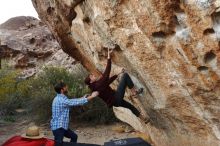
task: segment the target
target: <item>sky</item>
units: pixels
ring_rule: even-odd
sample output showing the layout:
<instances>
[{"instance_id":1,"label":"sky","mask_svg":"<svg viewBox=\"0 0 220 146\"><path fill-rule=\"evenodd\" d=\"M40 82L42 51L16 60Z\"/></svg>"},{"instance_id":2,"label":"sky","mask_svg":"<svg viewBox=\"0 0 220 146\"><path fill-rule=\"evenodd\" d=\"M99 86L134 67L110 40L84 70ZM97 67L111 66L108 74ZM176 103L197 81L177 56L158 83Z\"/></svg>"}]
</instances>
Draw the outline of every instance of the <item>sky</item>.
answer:
<instances>
[{"instance_id":1,"label":"sky","mask_svg":"<svg viewBox=\"0 0 220 146\"><path fill-rule=\"evenodd\" d=\"M0 24L3 23L9 19L13 17L20 16L32 16L36 18L38 18L38 15L33 6L31 0L0 0Z\"/></svg>"}]
</instances>

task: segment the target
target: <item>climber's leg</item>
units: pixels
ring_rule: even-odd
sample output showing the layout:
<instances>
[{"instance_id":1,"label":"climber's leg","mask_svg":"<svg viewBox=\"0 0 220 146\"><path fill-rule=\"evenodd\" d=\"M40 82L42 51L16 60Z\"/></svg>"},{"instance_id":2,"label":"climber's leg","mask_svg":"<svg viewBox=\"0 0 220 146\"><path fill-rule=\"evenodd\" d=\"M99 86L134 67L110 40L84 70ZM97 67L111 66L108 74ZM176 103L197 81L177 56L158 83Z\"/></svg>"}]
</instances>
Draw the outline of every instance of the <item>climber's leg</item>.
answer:
<instances>
[{"instance_id":1,"label":"climber's leg","mask_svg":"<svg viewBox=\"0 0 220 146\"><path fill-rule=\"evenodd\" d=\"M117 101L120 102L122 102L123 99L125 94L126 87L129 86L127 87L131 89L134 88L134 85L130 77L127 73L124 73L123 76L122 76L118 86L116 92L115 96Z\"/></svg>"},{"instance_id":2,"label":"climber's leg","mask_svg":"<svg viewBox=\"0 0 220 146\"><path fill-rule=\"evenodd\" d=\"M135 114L138 118L140 116L140 112L130 103L124 100L123 99L120 105L122 107L124 107L130 109L134 115Z\"/></svg>"},{"instance_id":3,"label":"climber's leg","mask_svg":"<svg viewBox=\"0 0 220 146\"><path fill-rule=\"evenodd\" d=\"M124 73L121 79L117 89L115 95L116 100L114 106L120 106L130 109L135 115L139 117L140 113L133 105L123 99L125 94L126 87L128 87L130 89L134 88L134 85L130 77L127 73Z\"/></svg>"},{"instance_id":4,"label":"climber's leg","mask_svg":"<svg viewBox=\"0 0 220 146\"><path fill-rule=\"evenodd\" d=\"M120 99L121 101L124 97L125 91L127 86L131 91L132 93L132 96L134 96L143 92L143 88L141 88L137 90L135 89L134 84L130 77L127 73L124 73L123 76L122 76L117 89L116 92L116 96L122 98Z\"/></svg>"}]
</instances>

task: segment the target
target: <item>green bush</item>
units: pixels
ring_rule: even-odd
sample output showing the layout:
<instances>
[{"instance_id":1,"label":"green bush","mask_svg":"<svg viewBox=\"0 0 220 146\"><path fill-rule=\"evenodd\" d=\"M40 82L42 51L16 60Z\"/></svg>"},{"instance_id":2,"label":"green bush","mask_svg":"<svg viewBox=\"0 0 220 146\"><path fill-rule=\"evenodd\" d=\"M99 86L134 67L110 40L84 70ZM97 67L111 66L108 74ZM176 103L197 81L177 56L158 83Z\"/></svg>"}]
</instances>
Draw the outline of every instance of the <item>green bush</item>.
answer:
<instances>
[{"instance_id":1,"label":"green bush","mask_svg":"<svg viewBox=\"0 0 220 146\"><path fill-rule=\"evenodd\" d=\"M12 68L7 67L0 70L0 114L9 117L15 113L15 109L19 108L23 108L27 112L23 113L30 118L29 119L35 122L45 123L46 122L48 123L51 118L51 110L52 102L56 94L54 90L54 85L61 80L68 85L69 93L69 98L76 97L81 97L85 94L89 93L88 89L84 83L84 79L87 74L85 71L81 71L81 73L72 73L63 68L49 67L45 67L37 76L24 80L18 80L19 72ZM108 123L116 120L115 119L112 109L106 108L108 107L98 98L81 107L74 107L71 113L72 117L79 122L83 122L101 123Z\"/></svg>"},{"instance_id":2,"label":"green bush","mask_svg":"<svg viewBox=\"0 0 220 146\"><path fill-rule=\"evenodd\" d=\"M30 82L30 87L29 91L31 94L29 95L30 99L27 106L29 109L30 113L35 115L33 120L40 122L45 122L51 119L51 107L53 99L56 95L55 91L54 90L54 85L61 80L67 84L68 86L69 94L68 92L69 98L77 98L81 97L86 94L90 92L84 83L84 79L86 75L86 72L76 73L71 73L62 68L46 67L48 68L44 68L43 72L41 73L35 78ZM72 111L71 112L72 117L79 122L107 123L115 120L114 115L112 111L113 110L108 109L104 103L98 99L97 99L82 107L74 107ZM84 111L82 112L81 108L82 109L83 107Z\"/></svg>"},{"instance_id":3,"label":"green bush","mask_svg":"<svg viewBox=\"0 0 220 146\"><path fill-rule=\"evenodd\" d=\"M43 71L34 78L30 80L29 85L29 99L27 103L27 105L29 113L36 115L34 117L33 115L33 120L36 120L40 122L44 122L50 119L51 115L51 107L53 99L56 95L55 91L54 90L54 85L62 80L64 82L68 85L69 91L69 95L75 96L79 96L85 93L85 89L82 84L82 80L83 76L76 74L70 73L63 68L47 67L43 69Z\"/></svg>"},{"instance_id":4,"label":"green bush","mask_svg":"<svg viewBox=\"0 0 220 146\"><path fill-rule=\"evenodd\" d=\"M115 114L114 116L113 110L112 108L108 108L106 104L99 98L97 98L88 104L83 107L84 111L82 112L76 113L72 113L75 114L76 121L81 122L93 124L100 124L98 123L104 124L108 124L116 121ZM72 117L74 117L73 115Z\"/></svg>"},{"instance_id":5,"label":"green bush","mask_svg":"<svg viewBox=\"0 0 220 146\"><path fill-rule=\"evenodd\" d=\"M16 109L21 107L23 102L23 97L20 95L24 95L26 89L24 88L20 88L19 83L17 78L20 72L14 69L14 68L7 65L7 61L3 61L5 62L2 65L2 69L0 69L0 117L1 117L5 115L11 116L9 115L14 115ZM21 81L20 83L27 82L25 81Z\"/></svg>"}]
</instances>

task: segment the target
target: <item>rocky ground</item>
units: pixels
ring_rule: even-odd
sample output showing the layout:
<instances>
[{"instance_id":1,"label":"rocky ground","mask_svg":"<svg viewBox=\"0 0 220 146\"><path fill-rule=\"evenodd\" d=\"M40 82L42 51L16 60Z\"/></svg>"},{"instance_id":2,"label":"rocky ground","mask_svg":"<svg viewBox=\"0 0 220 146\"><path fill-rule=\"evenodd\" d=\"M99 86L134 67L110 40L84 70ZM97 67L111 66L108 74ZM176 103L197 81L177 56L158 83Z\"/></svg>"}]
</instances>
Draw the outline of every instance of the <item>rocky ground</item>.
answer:
<instances>
[{"instance_id":1,"label":"rocky ground","mask_svg":"<svg viewBox=\"0 0 220 146\"><path fill-rule=\"evenodd\" d=\"M139 136L137 132L134 132L132 128L122 123L112 123L114 124L106 125L100 125L92 126L88 124L83 124L79 125L73 124L70 126L75 130L79 137L78 142L83 143L99 144L102 145L106 142L112 140L127 138L135 137ZM25 130L27 127L27 125L32 125L27 123L29 122L21 119L19 122L9 123L0 123L0 130L1 128L0 135L0 144L1 144L11 137L16 135L20 135L25 132ZM41 125L40 127L41 131L45 134L47 138L49 138L53 139L53 136L51 131L50 130L48 125ZM68 141L68 139L64 139L64 141Z\"/></svg>"}]
</instances>

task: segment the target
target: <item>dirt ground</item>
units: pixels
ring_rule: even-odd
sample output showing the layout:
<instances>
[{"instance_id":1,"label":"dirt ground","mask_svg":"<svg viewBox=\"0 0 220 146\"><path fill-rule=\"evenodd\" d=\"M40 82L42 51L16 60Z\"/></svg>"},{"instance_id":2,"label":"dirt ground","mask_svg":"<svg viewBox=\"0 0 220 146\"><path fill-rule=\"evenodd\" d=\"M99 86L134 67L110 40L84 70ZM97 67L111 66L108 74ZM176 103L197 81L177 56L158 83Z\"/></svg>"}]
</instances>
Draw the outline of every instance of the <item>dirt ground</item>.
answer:
<instances>
[{"instance_id":1,"label":"dirt ground","mask_svg":"<svg viewBox=\"0 0 220 146\"><path fill-rule=\"evenodd\" d=\"M99 144L102 145L106 142L112 140L127 138L136 137L135 133L131 127L122 123L113 123L115 124L105 125L101 125L91 126L83 124L79 125L71 125L71 129L74 129L75 131L78 135L78 142L83 143ZM1 123L0 121L0 145L4 142L11 137L16 135L20 135L25 132L25 130L28 126L34 124L23 120L24 121L9 123ZM53 139L53 137L52 133L49 128L49 125L40 125L41 132L43 132L46 137L49 138ZM64 141L68 141L68 139L64 139Z\"/></svg>"}]
</instances>

